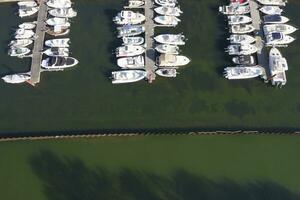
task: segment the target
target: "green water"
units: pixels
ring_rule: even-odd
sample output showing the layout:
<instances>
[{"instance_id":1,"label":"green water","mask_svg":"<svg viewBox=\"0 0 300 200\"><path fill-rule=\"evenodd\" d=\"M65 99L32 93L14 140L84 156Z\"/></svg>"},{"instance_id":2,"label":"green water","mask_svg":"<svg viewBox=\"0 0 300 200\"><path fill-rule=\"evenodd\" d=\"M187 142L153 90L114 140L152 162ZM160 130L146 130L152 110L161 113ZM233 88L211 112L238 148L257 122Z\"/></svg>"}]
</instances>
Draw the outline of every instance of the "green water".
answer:
<instances>
[{"instance_id":1,"label":"green water","mask_svg":"<svg viewBox=\"0 0 300 200\"><path fill-rule=\"evenodd\" d=\"M88 1L80 0L74 4L79 13L77 18L73 20L70 37L72 41L71 47L72 55L80 60L80 65L73 69L57 73L42 73L41 82L38 86L0 84L0 127L1 133L73 130L143 129L227 129L284 128L299 129L300 107L299 99L300 71L298 64L300 60L299 40L295 41L289 48L282 50L289 62L288 83L283 89L274 88L257 79L244 81L228 81L221 77L222 69L229 62L223 51L225 43L224 17L217 14L217 7L226 3L221 0L181 0L180 4L183 11L182 21L175 31L183 32L189 40L183 50L183 54L189 56L192 60L191 64L180 71L179 76L175 79L157 78L154 83L150 84L143 82L125 85L112 85L108 77L109 73L117 68L111 52L119 43L115 36L115 29L112 25L111 19L121 8L124 2L119 0L92 0ZM29 60L19 60L7 56L4 49L10 37L12 27L17 25L19 20L14 16L15 6L8 4L0 4L0 44L4 47L0 49L0 74L29 70ZM291 24L300 24L300 4L296 1L290 1L284 12L292 20ZM167 29L158 29L157 32L163 32ZM294 36L300 36L299 30Z\"/></svg>"}]
</instances>

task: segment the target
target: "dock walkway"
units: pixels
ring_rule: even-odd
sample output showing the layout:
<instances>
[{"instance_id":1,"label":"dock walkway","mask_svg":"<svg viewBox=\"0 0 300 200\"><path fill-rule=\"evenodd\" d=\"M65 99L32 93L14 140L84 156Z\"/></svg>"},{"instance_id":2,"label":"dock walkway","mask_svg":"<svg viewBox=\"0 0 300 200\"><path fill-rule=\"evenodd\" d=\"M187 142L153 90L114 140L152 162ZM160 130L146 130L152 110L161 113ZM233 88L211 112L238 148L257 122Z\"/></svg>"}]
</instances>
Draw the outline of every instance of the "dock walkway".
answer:
<instances>
[{"instance_id":1,"label":"dock walkway","mask_svg":"<svg viewBox=\"0 0 300 200\"><path fill-rule=\"evenodd\" d=\"M255 35L256 41L255 45L258 49L257 55L257 59L258 65L259 65L265 69L266 75L265 79L267 79L267 77L270 77L269 64L267 50L264 44L263 38L264 40L264 35L261 17L259 10L259 6L256 0L249 0L250 12L251 10L250 14L252 18L252 25L254 26L255 30Z\"/></svg>"}]
</instances>

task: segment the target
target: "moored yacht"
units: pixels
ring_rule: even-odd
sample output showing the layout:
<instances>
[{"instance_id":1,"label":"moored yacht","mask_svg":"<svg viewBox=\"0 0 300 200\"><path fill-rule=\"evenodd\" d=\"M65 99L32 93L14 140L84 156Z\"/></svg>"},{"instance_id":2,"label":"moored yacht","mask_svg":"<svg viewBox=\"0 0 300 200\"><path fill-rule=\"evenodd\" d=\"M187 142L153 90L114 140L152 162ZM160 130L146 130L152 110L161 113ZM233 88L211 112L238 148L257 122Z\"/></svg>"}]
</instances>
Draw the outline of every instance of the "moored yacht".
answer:
<instances>
[{"instance_id":1,"label":"moored yacht","mask_svg":"<svg viewBox=\"0 0 300 200\"><path fill-rule=\"evenodd\" d=\"M246 65L244 66L254 65L256 64L254 56L250 55L239 55L241 56L236 56L232 58L233 63L240 65Z\"/></svg>"},{"instance_id":2,"label":"moored yacht","mask_svg":"<svg viewBox=\"0 0 300 200\"><path fill-rule=\"evenodd\" d=\"M123 45L140 45L144 44L144 38L139 36L135 36L137 37L124 37L122 38L123 42Z\"/></svg>"},{"instance_id":3,"label":"moored yacht","mask_svg":"<svg viewBox=\"0 0 300 200\"><path fill-rule=\"evenodd\" d=\"M232 25L230 28L230 32L236 34L244 34L253 32L255 29L252 25L248 24L241 24L237 25Z\"/></svg>"},{"instance_id":4,"label":"moored yacht","mask_svg":"<svg viewBox=\"0 0 300 200\"><path fill-rule=\"evenodd\" d=\"M62 36L66 35L70 33L70 29L67 28L69 27L57 26L58 25L51 27L47 29L46 33L48 34L56 37L57 36Z\"/></svg>"},{"instance_id":5,"label":"moored yacht","mask_svg":"<svg viewBox=\"0 0 300 200\"><path fill-rule=\"evenodd\" d=\"M129 0L128 5L127 7L130 8L139 8L143 6L144 6L145 3L144 0Z\"/></svg>"},{"instance_id":6,"label":"moored yacht","mask_svg":"<svg viewBox=\"0 0 300 200\"><path fill-rule=\"evenodd\" d=\"M127 83L136 82L145 79L147 75L147 72L143 70L122 70L120 71L116 71L112 72L112 83L115 84Z\"/></svg>"},{"instance_id":7,"label":"moored yacht","mask_svg":"<svg viewBox=\"0 0 300 200\"><path fill-rule=\"evenodd\" d=\"M77 12L75 11L71 8L55 8L57 9L52 9L48 11L49 14L55 17L70 18L76 17L77 16Z\"/></svg>"},{"instance_id":8,"label":"moored yacht","mask_svg":"<svg viewBox=\"0 0 300 200\"><path fill-rule=\"evenodd\" d=\"M29 49L25 47L11 47L8 52L8 55L15 57L22 57L28 54L29 52L30 54L30 49Z\"/></svg>"},{"instance_id":9,"label":"moored yacht","mask_svg":"<svg viewBox=\"0 0 300 200\"><path fill-rule=\"evenodd\" d=\"M241 6L249 4L249 0L230 0L230 4L236 4Z\"/></svg>"},{"instance_id":10,"label":"moored yacht","mask_svg":"<svg viewBox=\"0 0 300 200\"><path fill-rule=\"evenodd\" d=\"M35 33L31 30L21 29L17 29L15 33L15 38L18 39L28 39L33 37Z\"/></svg>"},{"instance_id":11,"label":"moored yacht","mask_svg":"<svg viewBox=\"0 0 300 200\"><path fill-rule=\"evenodd\" d=\"M161 6L156 8L155 7L154 11L159 14L161 15L174 16L178 17L183 13L180 9L179 7L167 7Z\"/></svg>"},{"instance_id":12,"label":"moored yacht","mask_svg":"<svg viewBox=\"0 0 300 200\"><path fill-rule=\"evenodd\" d=\"M248 23L252 22L252 18L244 15L230 15L232 16L228 16L228 21L229 25L245 24Z\"/></svg>"},{"instance_id":13,"label":"moored yacht","mask_svg":"<svg viewBox=\"0 0 300 200\"><path fill-rule=\"evenodd\" d=\"M163 34L159 35L155 37L154 38L156 42L164 44L179 45L185 45L185 36L181 34Z\"/></svg>"},{"instance_id":14,"label":"moored yacht","mask_svg":"<svg viewBox=\"0 0 300 200\"><path fill-rule=\"evenodd\" d=\"M139 56L130 57L126 57L120 58L117 60L117 65L122 68L127 69L139 69L144 68L145 65L144 60L144 56L139 55Z\"/></svg>"},{"instance_id":15,"label":"moored yacht","mask_svg":"<svg viewBox=\"0 0 300 200\"><path fill-rule=\"evenodd\" d=\"M42 61L41 66L45 69L59 70L63 70L63 69L72 67L78 64L79 62L75 58L69 57L49 57L51 58L46 58L46 59Z\"/></svg>"},{"instance_id":16,"label":"moored yacht","mask_svg":"<svg viewBox=\"0 0 300 200\"><path fill-rule=\"evenodd\" d=\"M231 80L236 79L247 79L254 78L260 76L264 74L264 68L263 68L259 66L244 66L240 65L242 66L230 67L226 67L224 70L224 77Z\"/></svg>"},{"instance_id":17,"label":"moored yacht","mask_svg":"<svg viewBox=\"0 0 300 200\"><path fill-rule=\"evenodd\" d=\"M269 56L269 64L271 79L272 85L277 85L277 86L281 85L285 85L287 81L285 70L286 71L288 70L288 66L287 61L282 55L278 49L273 47L270 51Z\"/></svg>"},{"instance_id":18,"label":"moored yacht","mask_svg":"<svg viewBox=\"0 0 300 200\"><path fill-rule=\"evenodd\" d=\"M250 44L255 42L256 40L255 38L249 35L243 34L232 34L234 35L229 35L231 36L227 39L231 42L229 43L235 44L233 43L240 44Z\"/></svg>"},{"instance_id":19,"label":"moored yacht","mask_svg":"<svg viewBox=\"0 0 300 200\"><path fill-rule=\"evenodd\" d=\"M69 49L67 48L53 47L51 48L50 48L44 51L44 55L45 54L49 56L56 57L68 57L69 55Z\"/></svg>"},{"instance_id":20,"label":"moored yacht","mask_svg":"<svg viewBox=\"0 0 300 200\"><path fill-rule=\"evenodd\" d=\"M142 54L145 52L145 48L141 46L133 45L125 45L127 46L123 46L116 48L116 57L120 57L135 56Z\"/></svg>"},{"instance_id":21,"label":"moored yacht","mask_svg":"<svg viewBox=\"0 0 300 200\"><path fill-rule=\"evenodd\" d=\"M160 76L165 77L171 78L176 77L177 73L177 72L176 68L169 68L163 67L165 68L160 68L155 71L156 74Z\"/></svg>"},{"instance_id":22,"label":"moored yacht","mask_svg":"<svg viewBox=\"0 0 300 200\"><path fill-rule=\"evenodd\" d=\"M157 51L160 53L171 54L175 54L175 55L179 54L179 47L175 45L165 44L160 44L156 46L155 49Z\"/></svg>"},{"instance_id":23,"label":"moored yacht","mask_svg":"<svg viewBox=\"0 0 300 200\"><path fill-rule=\"evenodd\" d=\"M117 28L118 32L118 36L119 38L122 37L134 36L142 34L144 31L145 33L145 27L141 25L125 25L121 27L119 27Z\"/></svg>"},{"instance_id":24,"label":"moored yacht","mask_svg":"<svg viewBox=\"0 0 300 200\"><path fill-rule=\"evenodd\" d=\"M165 54L161 54L157 59L156 64L157 62L157 66L162 67L177 67L187 65L190 61L190 59L185 56L179 55Z\"/></svg>"},{"instance_id":25,"label":"moored yacht","mask_svg":"<svg viewBox=\"0 0 300 200\"><path fill-rule=\"evenodd\" d=\"M124 10L123 10L115 17L113 19L114 22L119 25L133 24L134 25L142 23L146 19L144 15L140 13L136 13L132 11Z\"/></svg>"},{"instance_id":26,"label":"moored yacht","mask_svg":"<svg viewBox=\"0 0 300 200\"><path fill-rule=\"evenodd\" d=\"M26 30L34 29L36 27L36 23L34 22L25 22L21 24L18 26L20 29L28 29Z\"/></svg>"},{"instance_id":27,"label":"moored yacht","mask_svg":"<svg viewBox=\"0 0 300 200\"><path fill-rule=\"evenodd\" d=\"M279 15L267 15L263 17L264 23L269 24L283 24L289 21L289 19L287 17Z\"/></svg>"},{"instance_id":28,"label":"moored yacht","mask_svg":"<svg viewBox=\"0 0 300 200\"><path fill-rule=\"evenodd\" d=\"M65 47L63 48L69 47L69 45L70 39L68 38L62 38L58 39L54 39L48 40L45 41L45 45L49 47Z\"/></svg>"},{"instance_id":29,"label":"moored yacht","mask_svg":"<svg viewBox=\"0 0 300 200\"><path fill-rule=\"evenodd\" d=\"M27 81L31 78L29 74L30 73L17 73L19 74L15 74L7 75L3 77L2 78L2 79L4 82L14 84L23 83Z\"/></svg>"},{"instance_id":30,"label":"moored yacht","mask_svg":"<svg viewBox=\"0 0 300 200\"><path fill-rule=\"evenodd\" d=\"M258 49L257 48L256 46L249 44L233 44L228 46L227 51L229 55L248 55L256 53Z\"/></svg>"},{"instance_id":31,"label":"moored yacht","mask_svg":"<svg viewBox=\"0 0 300 200\"><path fill-rule=\"evenodd\" d=\"M264 6L259 9L262 13L263 13L267 15L282 15L280 14L284 11L278 6Z\"/></svg>"},{"instance_id":32,"label":"moored yacht","mask_svg":"<svg viewBox=\"0 0 300 200\"><path fill-rule=\"evenodd\" d=\"M296 31L298 29L290 25L286 24L270 24L268 25L264 25L263 28L264 32L266 35L272 32L280 32L284 34L290 34Z\"/></svg>"},{"instance_id":33,"label":"moored yacht","mask_svg":"<svg viewBox=\"0 0 300 200\"><path fill-rule=\"evenodd\" d=\"M154 18L154 21L159 24L167 26L177 26L178 24L181 20L174 16L161 15L163 16L158 16Z\"/></svg>"},{"instance_id":34,"label":"moored yacht","mask_svg":"<svg viewBox=\"0 0 300 200\"><path fill-rule=\"evenodd\" d=\"M48 6L54 8L69 8L73 5L72 4L70 0L48 0L47 3Z\"/></svg>"},{"instance_id":35,"label":"moored yacht","mask_svg":"<svg viewBox=\"0 0 300 200\"><path fill-rule=\"evenodd\" d=\"M266 35L266 45L269 46L276 46L287 45L291 43L296 39L291 36L287 35L286 35L282 33L278 32L274 32L272 33L268 33L270 34Z\"/></svg>"},{"instance_id":36,"label":"moored yacht","mask_svg":"<svg viewBox=\"0 0 300 200\"><path fill-rule=\"evenodd\" d=\"M33 15L37 13L39 9L38 7L25 7L23 6L19 8L19 17L23 18L24 17L28 17Z\"/></svg>"},{"instance_id":37,"label":"moored yacht","mask_svg":"<svg viewBox=\"0 0 300 200\"><path fill-rule=\"evenodd\" d=\"M154 0L156 4L161 5L159 6L172 7L176 7L177 1L178 0Z\"/></svg>"},{"instance_id":38,"label":"moored yacht","mask_svg":"<svg viewBox=\"0 0 300 200\"><path fill-rule=\"evenodd\" d=\"M46 22L48 25L53 26L59 26L66 27L70 27L70 23L69 23L67 18L61 18L56 17L52 18L49 18Z\"/></svg>"},{"instance_id":39,"label":"moored yacht","mask_svg":"<svg viewBox=\"0 0 300 200\"><path fill-rule=\"evenodd\" d=\"M226 15L242 15L250 13L250 7L249 5L241 6L238 4L232 4L228 6L220 6L219 8L219 12L220 12Z\"/></svg>"},{"instance_id":40,"label":"moored yacht","mask_svg":"<svg viewBox=\"0 0 300 200\"><path fill-rule=\"evenodd\" d=\"M270 5L281 6L285 6L287 1L288 0L257 0L260 4L265 5Z\"/></svg>"},{"instance_id":41,"label":"moored yacht","mask_svg":"<svg viewBox=\"0 0 300 200\"><path fill-rule=\"evenodd\" d=\"M28 46L34 42L30 39L20 39L18 40L12 40L9 44L9 46L14 47L24 47Z\"/></svg>"},{"instance_id":42,"label":"moored yacht","mask_svg":"<svg viewBox=\"0 0 300 200\"><path fill-rule=\"evenodd\" d=\"M34 1L21 1L17 3L19 7L36 7L37 5L38 4Z\"/></svg>"}]
</instances>

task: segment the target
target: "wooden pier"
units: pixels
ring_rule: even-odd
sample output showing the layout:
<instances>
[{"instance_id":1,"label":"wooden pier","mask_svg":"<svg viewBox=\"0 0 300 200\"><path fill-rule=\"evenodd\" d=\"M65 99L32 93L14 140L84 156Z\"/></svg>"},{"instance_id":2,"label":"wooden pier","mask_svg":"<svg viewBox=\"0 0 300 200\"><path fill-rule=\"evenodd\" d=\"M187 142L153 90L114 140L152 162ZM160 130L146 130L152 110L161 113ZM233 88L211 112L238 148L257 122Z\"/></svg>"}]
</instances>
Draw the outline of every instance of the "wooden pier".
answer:
<instances>
[{"instance_id":1,"label":"wooden pier","mask_svg":"<svg viewBox=\"0 0 300 200\"><path fill-rule=\"evenodd\" d=\"M146 48L145 57L145 70L147 71L148 75L148 80L150 83L154 80L155 80L156 75L155 72L156 69L155 62L156 55L154 47L154 29L155 25L153 20L154 16L154 12L153 7L154 9L153 0L145 0L145 5L144 7L146 20L144 25L145 27L145 44Z\"/></svg>"},{"instance_id":2,"label":"wooden pier","mask_svg":"<svg viewBox=\"0 0 300 200\"><path fill-rule=\"evenodd\" d=\"M259 10L259 6L256 0L249 0L249 4L251 12L250 13L250 14L252 18L252 25L254 26L255 30L255 35L256 41L255 45L258 49L257 55L257 59L258 65L264 68L266 73L265 77L264 78L266 81L267 77L270 77L269 64L269 62L267 50L264 43L264 35L262 22L261 17Z\"/></svg>"}]
</instances>

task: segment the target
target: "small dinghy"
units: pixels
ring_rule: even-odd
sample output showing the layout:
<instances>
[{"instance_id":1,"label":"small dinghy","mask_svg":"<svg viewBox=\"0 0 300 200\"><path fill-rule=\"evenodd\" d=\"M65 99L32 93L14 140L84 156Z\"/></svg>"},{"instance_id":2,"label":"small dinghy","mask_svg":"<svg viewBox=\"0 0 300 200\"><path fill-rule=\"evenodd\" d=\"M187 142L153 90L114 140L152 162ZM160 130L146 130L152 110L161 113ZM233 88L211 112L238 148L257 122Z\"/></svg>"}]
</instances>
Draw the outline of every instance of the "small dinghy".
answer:
<instances>
[{"instance_id":1,"label":"small dinghy","mask_svg":"<svg viewBox=\"0 0 300 200\"><path fill-rule=\"evenodd\" d=\"M295 38L291 37L293 36L286 35L282 33L278 32L274 32L272 33L271 33L267 35L266 36L266 45L269 46L278 46L287 45L293 42L294 40L295 42Z\"/></svg>"},{"instance_id":2,"label":"small dinghy","mask_svg":"<svg viewBox=\"0 0 300 200\"><path fill-rule=\"evenodd\" d=\"M270 5L281 6L285 6L287 1L285 0L257 0L260 4L265 5Z\"/></svg>"},{"instance_id":3,"label":"small dinghy","mask_svg":"<svg viewBox=\"0 0 300 200\"><path fill-rule=\"evenodd\" d=\"M17 3L19 7L36 7L37 5L38 4L34 1L21 1Z\"/></svg>"},{"instance_id":4,"label":"small dinghy","mask_svg":"<svg viewBox=\"0 0 300 200\"><path fill-rule=\"evenodd\" d=\"M178 0L155 0L155 3L161 6L168 7L176 7L177 1Z\"/></svg>"},{"instance_id":5,"label":"small dinghy","mask_svg":"<svg viewBox=\"0 0 300 200\"><path fill-rule=\"evenodd\" d=\"M53 39L45 41L45 45L49 47L56 47L65 48L69 47L69 45L70 39L68 38L61 38L59 39Z\"/></svg>"},{"instance_id":6,"label":"small dinghy","mask_svg":"<svg viewBox=\"0 0 300 200\"><path fill-rule=\"evenodd\" d=\"M181 20L174 16L170 16L162 15L163 16L158 16L154 18L154 20L156 23L168 26L177 26L178 24Z\"/></svg>"},{"instance_id":7,"label":"small dinghy","mask_svg":"<svg viewBox=\"0 0 300 200\"><path fill-rule=\"evenodd\" d=\"M122 38L123 42L123 45L140 45L144 44L144 38L142 37L138 37L139 36L135 37L124 37Z\"/></svg>"},{"instance_id":8,"label":"small dinghy","mask_svg":"<svg viewBox=\"0 0 300 200\"><path fill-rule=\"evenodd\" d=\"M140 25L125 25L121 27L119 27L117 28L118 32L118 36L119 38L122 37L134 36L142 34L144 31L145 33L145 27Z\"/></svg>"},{"instance_id":9,"label":"small dinghy","mask_svg":"<svg viewBox=\"0 0 300 200\"><path fill-rule=\"evenodd\" d=\"M140 56L142 55L138 56L130 57L119 58L117 61L117 65L120 67L124 69L137 69L144 68L145 65L144 60L144 56Z\"/></svg>"},{"instance_id":10,"label":"small dinghy","mask_svg":"<svg viewBox=\"0 0 300 200\"><path fill-rule=\"evenodd\" d=\"M56 26L52 27L54 28L50 28L45 32L48 34L56 37L57 36L62 36L66 35L70 33L70 29L66 28L68 27Z\"/></svg>"},{"instance_id":11,"label":"small dinghy","mask_svg":"<svg viewBox=\"0 0 300 200\"><path fill-rule=\"evenodd\" d=\"M220 12L226 15L242 15L250 13L250 7L249 5L243 6L238 5L240 4L232 4L228 6L220 6L219 8L219 12Z\"/></svg>"},{"instance_id":12,"label":"small dinghy","mask_svg":"<svg viewBox=\"0 0 300 200\"><path fill-rule=\"evenodd\" d=\"M48 11L49 14L55 17L68 18L72 18L77 16L77 12L75 11L71 8L55 8L57 9L52 9Z\"/></svg>"},{"instance_id":13,"label":"small dinghy","mask_svg":"<svg viewBox=\"0 0 300 200\"><path fill-rule=\"evenodd\" d=\"M46 58L46 59L42 61L41 66L45 69L59 70L63 70L63 69L72 67L78 64L79 62L75 58L69 57L49 57L51 58Z\"/></svg>"},{"instance_id":14,"label":"small dinghy","mask_svg":"<svg viewBox=\"0 0 300 200\"><path fill-rule=\"evenodd\" d=\"M171 54L178 55L179 53L179 47L175 45L165 44L160 44L156 46L155 49L157 51L160 53Z\"/></svg>"},{"instance_id":15,"label":"small dinghy","mask_svg":"<svg viewBox=\"0 0 300 200\"><path fill-rule=\"evenodd\" d=\"M282 11L283 13L283 8L282 10L279 6L264 6L259 9L259 10L263 13L267 15L281 15Z\"/></svg>"},{"instance_id":16,"label":"small dinghy","mask_svg":"<svg viewBox=\"0 0 300 200\"><path fill-rule=\"evenodd\" d=\"M160 68L156 70L155 73L160 76L165 77L171 78L176 77L177 73L177 70L174 68Z\"/></svg>"},{"instance_id":17,"label":"small dinghy","mask_svg":"<svg viewBox=\"0 0 300 200\"><path fill-rule=\"evenodd\" d=\"M112 72L112 84L116 84L129 83L136 82L145 79L147 75L147 72L143 70L123 70L121 71L116 71Z\"/></svg>"},{"instance_id":18,"label":"small dinghy","mask_svg":"<svg viewBox=\"0 0 300 200\"><path fill-rule=\"evenodd\" d=\"M9 46L14 47L24 47L28 46L34 42L30 39L20 39L18 40L12 40L9 45Z\"/></svg>"},{"instance_id":19,"label":"small dinghy","mask_svg":"<svg viewBox=\"0 0 300 200\"><path fill-rule=\"evenodd\" d=\"M45 54L49 56L56 57L68 57L69 55L69 49L67 48L53 47L51 48L50 48L44 51L44 55Z\"/></svg>"},{"instance_id":20,"label":"small dinghy","mask_svg":"<svg viewBox=\"0 0 300 200\"><path fill-rule=\"evenodd\" d=\"M33 15L37 13L39 9L38 7L20 7L19 10L19 17L23 18L24 17L28 17Z\"/></svg>"},{"instance_id":21,"label":"small dinghy","mask_svg":"<svg viewBox=\"0 0 300 200\"><path fill-rule=\"evenodd\" d=\"M250 55L256 53L258 50L256 46L249 44L233 44L228 46L227 51L229 55Z\"/></svg>"},{"instance_id":22,"label":"small dinghy","mask_svg":"<svg viewBox=\"0 0 300 200\"><path fill-rule=\"evenodd\" d=\"M36 34L31 30L21 29L17 29L15 33L15 38L18 39L27 39L31 38Z\"/></svg>"},{"instance_id":23,"label":"small dinghy","mask_svg":"<svg viewBox=\"0 0 300 200\"><path fill-rule=\"evenodd\" d=\"M190 59L185 56L179 55L166 54L162 54L157 58L156 62L159 67L177 67L187 65L190 61Z\"/></svg>"},{"instance_id":24,"label":"small dinghy","mask_svg":"<svg viewBox=\"0 0 300 200\"><path fill-rule=\"evenodd\" d=\"M127 7L130 8L139 8L143 6L144 6L145 3L144 0L129 0L129 3Z\"/></svg>"},{"instance_id":25,"label":"small dinghy","mask_svg":"<svg viewBox=\"0 0 300 200\"><path fill-rule=\"evenodd\" d=\"M73 5L72 4L70 0L48 0L47 3L48 6L54 8L69 8Z\"/></svg>"},{"instance_id":26,"label":"small dinghy","mask_svg":"<svg viewBox=\"0 0 300 200\"><path fill-rule=\"evenodd\" d=\"M256 64L254 56L248 55L240 55L242 56L237 56L232 58L233 63L240 65L248 65L246 66L252 65L256 65Z\"/></svg>"},{"instance_id":27,"label":"small dinghy","mask_svg":"<svg viewBox=\"0 0 300 200\"><path fill-rule=\"evenodd\" d=\"M231 36L227 39L231 42L229 43L236 44L250 44L255 42L256 40L255 38L249 35L243 34L232 34L234 35L229 35Z\"/></svg>"},{"instance_id":28,"label":"small dinghy","mask_svg":"<svg viewBox=\"0 0 300 200\"><path fill-rule=\"evenodd\" d=\"M279 32L285 34L289 34L293 33L298 29L290 25L286 24L271 24L269 25L264 25L263 28L265 35L266 35L273 32Z\"/></svg>"},{"instance_id":29,"label":"small dinghy","mask_svg":"<svg viewBox=\"0 0 300 200\"><path fill-rule=\"evenodd\" d=\"M159 35L155 37L154 38L156 42L164 44L179 45L185 45L185 36L181 34L163 34Z\"/></svg>"},{"instance_id":30,"label":"small dinghy","mask_svg":"<svg viewBox=\"0 0 300 200\"><path fill-rule=\"evenodd\" d=\"M260 76L264 74L264 69L261 67L257 66L253 66L249 67L250 66L246 66L238 65L240 66L232 67L226 67L224 70L224 77L231 80L234 79L247 79L254 78Z\"/></svg>"},{"instance_id":31,"label":"small dinghy","mask_svg":"<svg viewBox=\"0 0 300 200\"><path fill-rule=\"evenodd\" d=\"M53 18L49 18L46 22L48 25L53 26L57 26L70 27L70 23L69 23L67 18L61 18L55 17Z\"/></svg>"},{"instance_id":32,"label":"small dinghy","mask_svg":"<svg viewBox=\"0 0 300 200\"><path fill-rule=\"evenodd\" d=\"M131 11L126 10L122 11L115 17L113 19L114 22L119 25L133 24L134 25L139 24L145 21L145 19L146 19L144 15L140 13L136 13L132 11Z\"/></svg>"},{"instance_id":33,"label":"small dinghy","mask_svg":"<svg viewBox=\"0 0 300 200\"><path fill-rule=\"evenodd\" d=\"M231 15L233 16L228 16L228 21L229 25L245 24L248 23L252 22L252 18L244 15Z\"/></svg>"},{"instance_id":34,"label":"small dinghy","mask_svg":"<svg viewBox=\"0 0 300 200\"><path fill-rule=\"evenodd\" d=\"M248 24L242 24L238 25L232 25L230 28L230 32L234 34L244 34L253 32L255 29L252 25Z\"/></svg>"},{"instance_id":35,"label":"small dinghy","mask_svg":"<svg viewBox=\"0 0 300 200\"><path fill-rule=\"evenodd\" d=\"M183 12L179 9L181 8L175 7L167 7L161 6L156 8L153 10L157 13L161 15L174 16L179 17Z\"/></svg>"},{"instance_id":36,"label":"small dinghy","mask_svg":"<svg viewBox=\"0 0 300 200\"><path fill-rule=\"evenodd\" d=\"M136 56L144 53L145 52L145 48L141 46L133 45L125 45L127 46L123 46L116 48L116 57L121 57Z\"/></svg>"},{"instance_id":37,"label":"small dinghy","mask_svg":"<svg viewBox=\"0 0 300 200\"><path fill-rule=\"evenodd\" d=\"M31 78L29 74L26 74L21 73L17 74L7 75L3 77L2 76L2 80L7 83L16 84L23 83L27 81Z\"/></svg>"},{"instance_id":38,"label":"small dinghy","mask_svg":"<svg viewBox=\"0 0 300 200\"><path fill-rule=\"evenodd\" d=\"M263 17L264 23L269 24L283 24L289 21L290 20L286 17L279 15L267 15Z\"/></svg>"},{"instance_id":39,"label":"small dinghy","mask_svg":"<svg viewBox=\"0 0 300 200\"><path fill-rule=\"evenodd\" d=\"M22 57L29 53L30 53L30 49L29 49L25 47L11 47L8 52L8 56L9 55L13 57Z\"/></svg>"},{"instance_id":40,"label":"small dinghy","mask_svg":"<svg viewBox=\"0 0 300 200\"><path fill-rule=\"evenodd\" d=\"M21 24L18 26L20 29L25 29L30 30L35 28L36 27L36 23L34 22L25 22Z\"/></svg>"}]
</instances>

